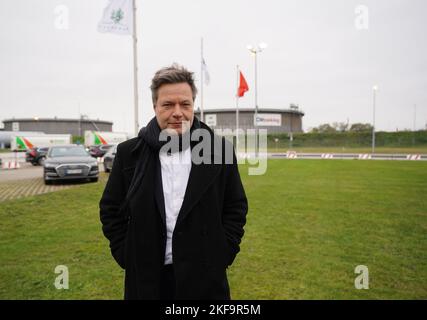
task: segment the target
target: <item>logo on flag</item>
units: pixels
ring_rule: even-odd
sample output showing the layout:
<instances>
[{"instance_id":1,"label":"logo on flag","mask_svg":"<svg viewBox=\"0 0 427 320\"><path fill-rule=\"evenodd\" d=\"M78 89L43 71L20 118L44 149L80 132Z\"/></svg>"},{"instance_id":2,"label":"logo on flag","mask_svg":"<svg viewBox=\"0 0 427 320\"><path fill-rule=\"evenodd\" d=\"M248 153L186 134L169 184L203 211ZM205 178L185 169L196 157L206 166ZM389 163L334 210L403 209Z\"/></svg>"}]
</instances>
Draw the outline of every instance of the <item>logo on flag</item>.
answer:
<instances>
[{"instance_id":1,"label":"logo on flag","mask_svg":"<svg viewBox=\"0 0 427 320\"><path fill-rule=\"evenodd\" d=\"M98 31L102 33L112 33L124 35L129 35L133 34L133 13L132 15L133 5L132 0L110 0L107 6L104 10L102 18L98 25Z\"/></svg>"},{"instance_id":2,"label":"logo on flag","mask_svg":"<svg viewBox=\"0 0 427 320\"><path fill-rule=\"evenodd\" d=\"M115 21L114 22L114 23L118 23L123 19L124 15L123 11L119 8L118 10L113 10L111 16L111 20Z\"/></svg>"}]
</instances>

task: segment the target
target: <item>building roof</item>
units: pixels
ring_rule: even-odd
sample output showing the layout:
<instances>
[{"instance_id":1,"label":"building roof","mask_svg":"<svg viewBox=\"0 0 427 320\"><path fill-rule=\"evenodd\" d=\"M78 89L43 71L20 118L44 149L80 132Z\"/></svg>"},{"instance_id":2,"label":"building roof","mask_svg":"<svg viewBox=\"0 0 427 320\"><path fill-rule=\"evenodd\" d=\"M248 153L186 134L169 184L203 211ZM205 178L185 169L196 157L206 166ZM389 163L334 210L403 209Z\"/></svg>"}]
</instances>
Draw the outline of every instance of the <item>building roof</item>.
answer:
<instances>
[{"instance_id":1,"label":"building roof","mask_svg":"<svg viewBox=\"0 0 427 320\"><path fill-rule=\"evenodd\" d=\"M101 123L111 125L113 124L113 122L102 120L96 119L98 120L92 119L85 118L83 119L74 118L76 119L68 118L13 118L11 119L7 119L3 120L3 123L16 122L80 122L89 122Z\"/></svg>"},{"instance_id":2,"label":"building roof","mask_svg":"<svg viewBox=\"0 0 427 320\"><path fill-rule=\"evenodd\" d=\"M298 114L304 116L304 112L302 110L296 109L284 109L264 108L259 108L257 113L278 113L280 114L285 113L289 113ZM237 112L235 108L216 108L212 109L205 109L204 112L205 114L212 113L233 113ZM255 112L254 108L239 108L239 112L246 112L253 113ZM200 109L199 108L194 112L196 113L200 113Z\"/></svg>"}]
</instances>

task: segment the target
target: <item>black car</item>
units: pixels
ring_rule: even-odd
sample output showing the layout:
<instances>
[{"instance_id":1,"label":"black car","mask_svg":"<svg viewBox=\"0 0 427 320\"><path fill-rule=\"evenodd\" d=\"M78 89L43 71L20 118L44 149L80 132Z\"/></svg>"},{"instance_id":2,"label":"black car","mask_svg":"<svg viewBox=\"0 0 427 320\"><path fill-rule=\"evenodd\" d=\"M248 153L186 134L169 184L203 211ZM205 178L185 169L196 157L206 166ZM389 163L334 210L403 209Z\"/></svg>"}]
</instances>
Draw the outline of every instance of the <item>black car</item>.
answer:
<instances>
[{"instance_id":1,"label":"black car","mask_svg":"<svg viewBox=\"0 0 427 320\"><path fill-rule=\"evenodd\" d=\"M44 169L44 180L45 184L49 184L53 181L60 180L89 179L94 182L98 181L99 169L97 160L90 156L90 154L85 150L83 146L75 145L67 145L63 146L54 146L50 147L43 165Z\"/></svg>"},{"instance_id":2,"label":"black car","mask_svg":"<svg viewBox=\"0 0 427 320\"><path fill-rule=\"evenodd\" d=\"M117 149L117 145L116 145L112 147L111 147L109 151L104 155L103 163L105 172L110 172L112 168L116 153Z\"/></svg>"},{"instance_id":3,"label":"black car","mask_svg":"<svg viewBox=\"0 0 427 320\"><path fill-rule=\"evenodd\" d=\"M28 149L26 152L26 162L30 162L34 165L43 165L43 163L46 157L46 155L49 149L48 147L33 147L35 148Z\"/></svg>"},{"instance_id":4,"label":"black car","mask_svg":"<svg viewBox=\"0 0 427 320\"><path fill-rule=\"evenodd\" d=\"M106 145L98 145L90 146L89 148L89 152L92 157L99 158L104 156L113 145L109 144L104 144Z\"/></svg>"}]
</instances>

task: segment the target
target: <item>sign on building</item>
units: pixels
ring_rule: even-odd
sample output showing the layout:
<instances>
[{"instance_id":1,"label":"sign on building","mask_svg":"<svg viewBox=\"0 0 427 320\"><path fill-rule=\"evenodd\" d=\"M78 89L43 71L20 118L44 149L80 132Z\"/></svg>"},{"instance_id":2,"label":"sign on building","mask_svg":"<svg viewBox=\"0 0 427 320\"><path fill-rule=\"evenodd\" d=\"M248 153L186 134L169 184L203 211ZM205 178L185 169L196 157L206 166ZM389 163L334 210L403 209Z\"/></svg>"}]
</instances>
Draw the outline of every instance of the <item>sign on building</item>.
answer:
<instances>
[{"instance_id":1,"label":"sign on building","mask_svg":"<svg viewBox=\"0 0 427 320\"><path fill-rule=\"evenodd\" d=\"M255 118L255 114L254 117L254 125L261 126L281 126L281 114L262 114L258 113L257 118L256 120Z\"/></svg>"},{"instance_id":2,"label":"sign on building","mask_svg":"<svg viewBox=\"0 0 427 320\"><path fill-rule=\"evenodd\" d=\"M205 121L208 126L216 126L217 124L217 115L215 114L207 114L205 117Z\"/></svg>"},{"instance_id":3,"label":"sign on building","mask_svg":"<svg viewBox=\"0 0 427 320\"><path fill-rule=\"evenodd\" d=\"M19 122L12 122L12 131L20 131L19 124Z\"/></svg>"}]
</instances>

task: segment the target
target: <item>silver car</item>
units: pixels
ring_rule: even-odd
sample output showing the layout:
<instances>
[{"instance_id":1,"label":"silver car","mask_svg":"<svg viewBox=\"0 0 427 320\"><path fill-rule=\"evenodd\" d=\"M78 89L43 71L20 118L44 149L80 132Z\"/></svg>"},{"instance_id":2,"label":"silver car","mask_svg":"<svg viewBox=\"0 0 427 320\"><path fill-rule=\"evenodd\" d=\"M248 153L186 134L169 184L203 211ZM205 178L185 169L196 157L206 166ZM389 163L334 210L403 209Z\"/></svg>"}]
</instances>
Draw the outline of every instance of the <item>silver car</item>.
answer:
<instances>
[{"instance_id":1,"label":"silver car","mask_svg":"<svg viewBox=\"0 0 427 320\"><path fill-rule=\"evenodd\" d=\"M77 145L66 145L62 146L54 146L50 147L43 165L44 169L44 180L45 184L49 184L53 181L62 180L89 179L94 182L98 181L99 169L97 160L90 156L90 154L85 150L83 146Z\"/></svg>"},{"instance_id":2,"label":"silver car","mask_svg":"<svg viewBox=\"0 0 427 320\"><path fill-rule=\"evenodd\" d=\"M109 149L108 152L104 155L103 159L104 171L108 173L109 172L111 171L117 150L117 145L115 145Z\"/></svg>"}]
</instances>

